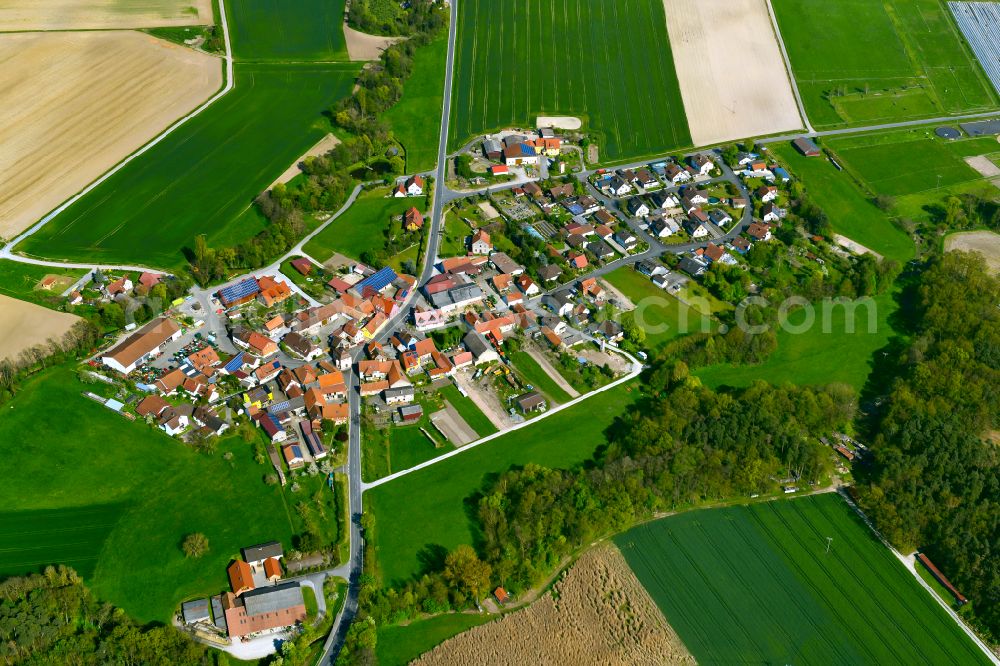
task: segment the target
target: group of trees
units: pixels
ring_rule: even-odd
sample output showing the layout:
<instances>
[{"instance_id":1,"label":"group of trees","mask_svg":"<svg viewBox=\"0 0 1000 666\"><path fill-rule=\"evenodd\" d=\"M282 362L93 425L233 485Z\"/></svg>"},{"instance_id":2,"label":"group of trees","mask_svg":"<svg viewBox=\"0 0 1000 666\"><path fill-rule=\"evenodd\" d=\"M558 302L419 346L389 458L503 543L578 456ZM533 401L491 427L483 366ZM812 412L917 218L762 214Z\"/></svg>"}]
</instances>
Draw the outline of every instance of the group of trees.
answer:
<instances>
[{"instance_id":1,"label":"group of trees","mask_svg":"<svg viewBox=\"0 0 1000 666\"><path fill-rule=\"evenodd\" d=\"M51 366L86 356L94 349L100 339L101 333L100 329L88 320L77 321L61 338L52 338L43 343L34 345L22 351L17 358L0 358L0 404L7 402L16 394L22 381L28 376Z\"/></svg>"},{"instance_id":2,"label":"group of trees","mask_svg":"<svg viewBox=\"0 0 1000 666\"><path fill-rule=\"evenodd\" d=\"M177 664L206 665L219 664L222 653L208 650L169 626L139 626L120 609L94 599L74 570L61 566L46 568L44 574L10 578L0 583L0 659L8 666L23 664L75 664L81 666L111 664L142 664L170 666Z\"/></svg>"},{"instance_id":3,"label":"group of trees","mask_svg":"<svg viewBox=\"0 0 1000 666\"><path fill-rule=\"evenodd\" d=\"M350 0L348 8L348 24L353 28L366 33L393 36L400 35L407 36L426 31L435 31L443 25L444 17L437 7L436 3L423 0L407 3L410 7L405 11L400 10L400 3L395 0Z\"/></svg>"},{"instance_id":4,"label":"group of trees","mask_svg":"<svg viewBox=\"0 0 1000 666\"><path fill-rule=\"evenodd\" d=\"M860 503L886 537L903 550L919 548L972 600L976 620L994 639L1000 637L1000 449L988 437L1000 427L1000 279L988 275L980 255L949 252L934 259L922 275L918 309L920 323L912 344L899 361L903 370L874 425L871 449L875 457L863 483L858 488Z\"/></svg>"}]
</instances>

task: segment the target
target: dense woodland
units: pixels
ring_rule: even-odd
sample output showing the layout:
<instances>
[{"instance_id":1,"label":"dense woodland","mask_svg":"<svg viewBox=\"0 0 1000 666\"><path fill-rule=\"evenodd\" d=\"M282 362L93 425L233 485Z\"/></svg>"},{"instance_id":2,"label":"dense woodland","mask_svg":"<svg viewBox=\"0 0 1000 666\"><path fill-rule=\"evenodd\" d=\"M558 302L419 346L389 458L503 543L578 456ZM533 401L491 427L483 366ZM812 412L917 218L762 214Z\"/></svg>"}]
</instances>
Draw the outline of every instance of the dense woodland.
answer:
<instances>
[{"instance_id":1,"label":"dense woodland","mask_svg":"<svg viewBox=\"0 0 1000 666\"><path fill-rule=\"evenodd\" d=\"M1000 634L1000 449L988 436L1000 429L1000 280L988 275L978 254L950 253L935 259L923 274L919 291L919 326L911 346L899 360L902 372L872 428L874 461L858 491L861 504L882 532L901 549L922 549L973 603L970 612L995 640Z\"/></svg>"},{"instance_id":2,"label":"dense woodland","mask_svg":"<svg viewBox=\"0 0 1000 666\"><path fill-rule=\"evenodd\" d=\"M61 566L46 568L44 574L10 578L0 583L0 657L7 666L23 664L84 666L104 664L139 665L208 665L228 662L223 654L195 643L171 626L140 626L128 618L121 609L96 601L73 570Z\"/></svg>"}]
</instances>

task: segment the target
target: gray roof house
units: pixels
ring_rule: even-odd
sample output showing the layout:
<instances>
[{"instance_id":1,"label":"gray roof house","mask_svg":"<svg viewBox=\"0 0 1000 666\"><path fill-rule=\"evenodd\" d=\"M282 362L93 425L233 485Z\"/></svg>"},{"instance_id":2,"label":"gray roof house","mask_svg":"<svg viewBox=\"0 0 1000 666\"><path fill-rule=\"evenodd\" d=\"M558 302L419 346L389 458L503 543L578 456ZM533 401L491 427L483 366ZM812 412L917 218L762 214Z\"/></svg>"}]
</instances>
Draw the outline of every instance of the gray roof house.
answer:
<instances>
[{"instance_id":1,"label":"gray roof house","mask_svg":"<svg viewBox=\"0 0 1000 666\"><path fill-rule=\"evenodd\" d=\"M184 624L192 624L198 622L206 622L212 620L209 612L209 602L207 598L184 602L181 607Z\"/></svg>"},{"instance_id":2,"label":"gray roof house","mask_svg":"<svg viewBox=\"0 0 1000 666\"><path fill-rule=\"evenodd\" d=\"M272 541L243 548L242 553L244 561L252 565L258 564L271 557L278 558L283 558L283 549L281 543L277 541Z\"/></svg>"}]
</instances>

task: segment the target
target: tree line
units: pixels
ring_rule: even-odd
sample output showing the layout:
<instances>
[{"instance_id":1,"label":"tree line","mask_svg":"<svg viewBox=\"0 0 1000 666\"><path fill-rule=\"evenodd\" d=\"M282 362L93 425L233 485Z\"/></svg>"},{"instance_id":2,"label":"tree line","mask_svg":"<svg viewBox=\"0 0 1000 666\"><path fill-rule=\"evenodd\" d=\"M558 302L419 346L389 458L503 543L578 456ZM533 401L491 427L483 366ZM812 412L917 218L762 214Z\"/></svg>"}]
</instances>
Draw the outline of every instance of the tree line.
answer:
<instances>
[{"instance_id":1,"label":"tree line","mask_svg":"<svg viewBox=\"0 0 1000 666\"><path fill-rule=\"evenodd\" d=\"M172 666L176 664L211 665L228 662L223 653L208 649L194 642L172 627L160 625L140 626L120 609L95 599L74 570L63 566L45 568L44 573L12 578L0 582L0 657L6 666L37 664L71 664L75 666L118 664L129 666L154 665Z\"/></svg>"},{"instance_id":2,"label":"tree line","mask_svg":"<svg viewBox=\"0 0 1000 666\"><path fill-rule=\"evenodd\" d=\"M911 344L897 360L901 373L871 426L873 463L862 470L864 482L857 487L860 504L886 537L905 552L917 548L925 552L972 603L963 609L994 642L1000 637L1000 450L995 439L1000 419L1000 279L988 274L979 254L949 253L934 258L923 274L918 292L918 326Z\"/></svg>"}]
</instances>

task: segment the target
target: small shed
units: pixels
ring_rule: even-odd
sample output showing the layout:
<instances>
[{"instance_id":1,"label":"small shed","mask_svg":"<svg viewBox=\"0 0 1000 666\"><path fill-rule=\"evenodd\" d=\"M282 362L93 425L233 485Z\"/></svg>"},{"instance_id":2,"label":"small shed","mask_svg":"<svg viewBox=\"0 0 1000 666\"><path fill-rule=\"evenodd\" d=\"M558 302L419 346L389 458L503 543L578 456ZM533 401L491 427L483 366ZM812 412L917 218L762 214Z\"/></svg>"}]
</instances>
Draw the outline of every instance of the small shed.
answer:
<instances>
[{"instance_id":1,"label":"small shed","mask_svg":"<svg viewBox=\"0 0 1000 666\"><path fill-rule=\"evenodd\" d=\"M509 602L510 598L506 590L502 587L498 587L494 590L493 595L494 597L499 604L504 605Z\"/></svg>"},{"instance_id":2,"label":"small shed","mask_svg":"<svg viewBox=\"0 0 1000 666\"><path fill-rule=\"evenodd\" d=\"M809 157L819 156L821 152L819 148L812 139L805 137L798 137L792 141L794 147L803 155Z\"/></svg>"},{"instance_id":3,"label":"small shed","mask_svg":"<svg viewBox=\"0 0 1000 666\"><path fill-rule=\"evenodd\" d=\"M401 419L405 423L410 423L418 421L423 415L423 411L422 406L418 404L419 405L409 405L398 408Z\"/></svg>"},{"instance_id":4,"label":"small shed","mask_svg":"<svg viewBox=\"0 0 1000 666\"><path fill-rule=\"evenodd\" d=\"M527 413L542 411L546 409L547 404L545 399L538 391L532 391L517 398L518 404L522 412Z\"/></svg>"}]
</instances>

